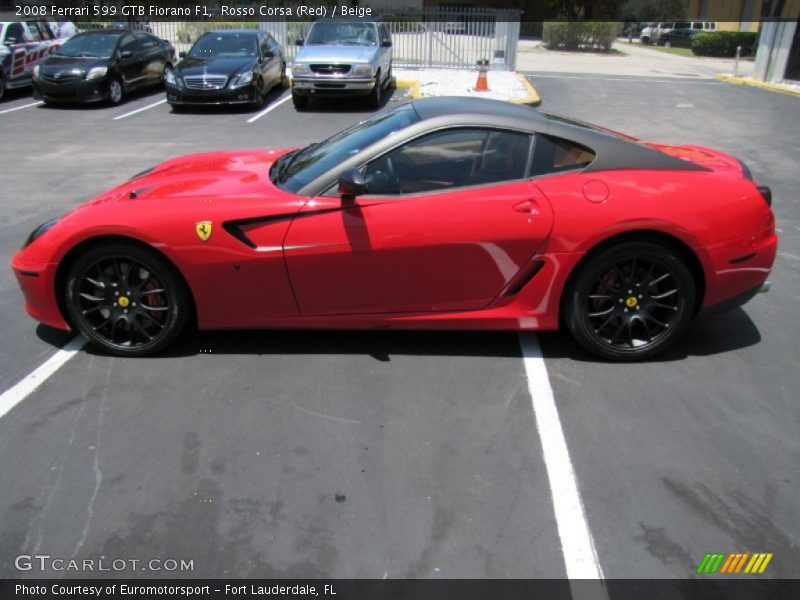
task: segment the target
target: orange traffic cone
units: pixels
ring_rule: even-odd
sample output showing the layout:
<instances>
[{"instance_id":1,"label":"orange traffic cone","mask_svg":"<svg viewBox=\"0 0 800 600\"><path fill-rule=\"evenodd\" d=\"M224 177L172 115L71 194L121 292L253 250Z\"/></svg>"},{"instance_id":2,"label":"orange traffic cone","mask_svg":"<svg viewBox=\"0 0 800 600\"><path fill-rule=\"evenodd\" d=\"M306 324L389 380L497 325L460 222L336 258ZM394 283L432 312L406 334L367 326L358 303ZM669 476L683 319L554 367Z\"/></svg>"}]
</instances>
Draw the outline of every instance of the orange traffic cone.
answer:
<instances>
[{"instance_id":1,"label":"orange traffic cone","mask_svg":"<svg viewBox=\"0 0 800 600\"><path fill-rule=\"evenodd\" d=\"M474 91L479 92L490 91L488 84L487 74L489 66L489 61L485 59L477 61L478 71L478 76Z\"/></svg>"}]
</instances>

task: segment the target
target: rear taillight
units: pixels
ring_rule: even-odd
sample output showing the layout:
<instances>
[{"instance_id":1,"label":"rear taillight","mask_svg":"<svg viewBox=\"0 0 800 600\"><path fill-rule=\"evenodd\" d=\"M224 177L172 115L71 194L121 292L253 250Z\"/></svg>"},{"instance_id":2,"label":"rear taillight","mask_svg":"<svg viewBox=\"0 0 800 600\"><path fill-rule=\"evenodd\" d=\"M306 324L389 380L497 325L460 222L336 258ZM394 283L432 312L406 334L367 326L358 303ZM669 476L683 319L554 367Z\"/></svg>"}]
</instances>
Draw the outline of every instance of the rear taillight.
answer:
<instances>
[{"instance_id":1,"label":"rear taillight","mask_svg":"<svg viewBox=\"0 0 800 600\"><path fill-rule=\"evenodd\" d=\"M772 202L772 194L771 189L767 186L757 186L757 189L764 199L768 206L771 206Z\"/></svg>"}]
</instances>

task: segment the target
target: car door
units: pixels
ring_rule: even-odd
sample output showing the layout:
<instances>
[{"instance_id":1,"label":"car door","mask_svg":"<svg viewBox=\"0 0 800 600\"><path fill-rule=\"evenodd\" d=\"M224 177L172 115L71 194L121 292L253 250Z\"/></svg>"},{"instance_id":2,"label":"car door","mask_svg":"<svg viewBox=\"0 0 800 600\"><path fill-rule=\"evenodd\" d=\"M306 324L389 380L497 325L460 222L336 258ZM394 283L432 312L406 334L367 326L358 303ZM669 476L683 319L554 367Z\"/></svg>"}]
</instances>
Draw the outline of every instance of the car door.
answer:
<instances>
[{"instance_id":1,"label":"car door","mask_svg":"<svg viewBox=\"0 0 800 600\"><path fill-rule=\"evenodd\" d=\"M390 70L392 61L392 47L383 45L387 43L391 44L391 36L385 24L381 24L378 26L379 30L379 42L380 46L379 50L381 59L381 68L383 73L386 73Z\"/></svg>"},{"instance_id":2,"label":"car door","mask_svg":"<svg viewBox=\"0 0 800 600\"><path fill-rule=\"evenodd\" d=\"M334 195L317 197L305 205L293 222L286 237L284 249L290 277L302 315L363 314L475 310L487 306L529 262L552 228L552 211L546 198L527 177L530 138L527 134L476 128L448 129L422 136L362 166L367 183L367 194L348 201Z\"/></svg>"},{"instance_id":3,"label":"car door","mask_svg":"<svg viewBox=\"0 0 800 600\"><path fill-rule=\"evenodd\" d=\"M139 44L133 34L130 33L123 36L118 47L118 69L122 77L125 89L128 90L136 88L141 84L143 77L143 62L141 53L139 51Z\"/></svg>"},{"instance_id":4,"label":"car door","mask_svg":"<svg viewBox=\"0 0 800 600\"><path fill-rule=\"evenodd\" d=\"M263 33L259 36L259 45L261 56L261 66L262 76L267 87L271 87L277 84L280 80L281 76L280 72L281 68L281 58L278 46L274 39L269 34Z\"/></svg>"},{"instance_id":5,"label":"car door","mask_svg":"<svg viewBox=\"0 0 800 600\"><path fill-rule=\"evenodd\" d=\"M141 84L155 85L159 84L162 78L165 64L165 54L157 40L151 35L141 32L134 33L137 42L136 51L142 64L141 79Z\"/></svg>"}]
</instances>

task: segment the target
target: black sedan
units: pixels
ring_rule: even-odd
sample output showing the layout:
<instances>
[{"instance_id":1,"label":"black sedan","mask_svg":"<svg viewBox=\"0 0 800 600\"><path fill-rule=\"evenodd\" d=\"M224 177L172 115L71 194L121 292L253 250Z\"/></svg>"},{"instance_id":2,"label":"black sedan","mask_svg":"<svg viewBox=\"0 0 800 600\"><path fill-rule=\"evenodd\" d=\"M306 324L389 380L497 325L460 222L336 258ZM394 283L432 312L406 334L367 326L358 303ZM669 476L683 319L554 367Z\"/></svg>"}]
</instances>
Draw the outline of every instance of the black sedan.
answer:
<instances>
[{"instance_id":1,"label":"black sedan","mask_svg":"<svg viewBox=\"0 0 800 600\"><path fill-rule=\"evenodd\" d=\"M47 103L62 102L95 102L107 100L112 104L119 104L128 93L139 88L161 84L174 63L175 54L173 46L167 41L148 33L126 29L100 29L79 34L69 39L51 56L34 68L33 75L34 97Z\"/></svg>"},{"instance_id":2,"label":"black sedan","mask_svg":"<svg viewBox=\"0 0 800 600\"><path fill-rule=\"evenodd\" d=\"M699 29L679 28L666 32L661 35L658 41L659 45L669 48L670 47L676 47L691 48L694 36L703 31Z\"/></svg>"},{"instance_id":3,"label":"black sedan","mask_svg":"<svg viewBox=\"0 0 800 600\"><path fill-rule=\"evenodd\" d=\"M262 105L268 92L274 87L286 85L285 71L286 67L283 50L269 33L259 30L224 30L205 33L199 38L176 67L165 79L167 100L175 111L186 105L247 104L257 107Z\"/></svg>"}]
</instances>

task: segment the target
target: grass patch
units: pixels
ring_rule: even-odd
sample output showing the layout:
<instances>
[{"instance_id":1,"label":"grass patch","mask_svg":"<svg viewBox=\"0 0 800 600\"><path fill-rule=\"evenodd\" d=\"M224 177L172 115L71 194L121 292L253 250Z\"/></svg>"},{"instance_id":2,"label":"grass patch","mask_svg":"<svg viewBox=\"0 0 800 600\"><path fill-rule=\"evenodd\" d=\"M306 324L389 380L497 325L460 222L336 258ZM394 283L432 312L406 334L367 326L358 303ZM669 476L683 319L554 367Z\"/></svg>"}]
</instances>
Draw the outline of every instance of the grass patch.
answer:
<instances>
[{"instance_id":1,"label":"grass patch","mask_svg":"<svg viewBox=\"0 0 800 600\"><path fill-rule=\"evenodd\" d=\"M642 45L642 47L661 52L666 53L682 56L691 57L697 57L690 48L674 47L666 48L662 46L654 46Z\"/></svg>"}]
</instances>

